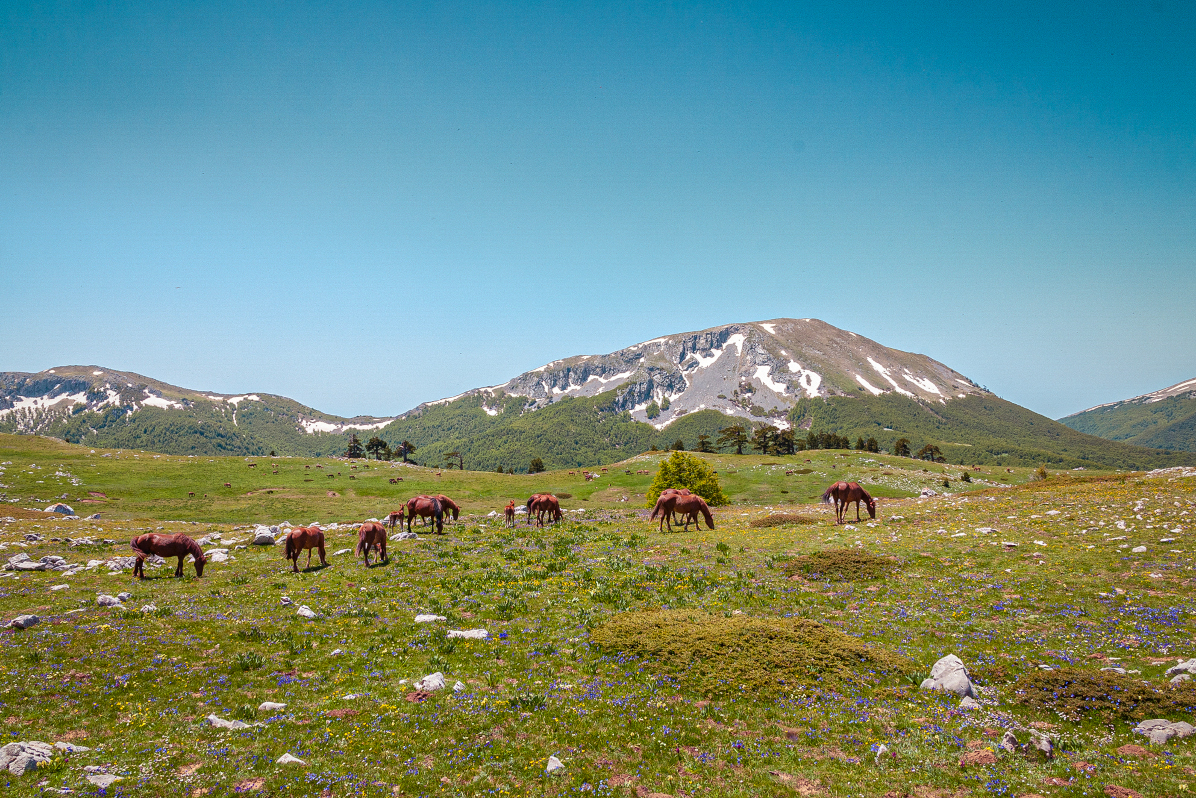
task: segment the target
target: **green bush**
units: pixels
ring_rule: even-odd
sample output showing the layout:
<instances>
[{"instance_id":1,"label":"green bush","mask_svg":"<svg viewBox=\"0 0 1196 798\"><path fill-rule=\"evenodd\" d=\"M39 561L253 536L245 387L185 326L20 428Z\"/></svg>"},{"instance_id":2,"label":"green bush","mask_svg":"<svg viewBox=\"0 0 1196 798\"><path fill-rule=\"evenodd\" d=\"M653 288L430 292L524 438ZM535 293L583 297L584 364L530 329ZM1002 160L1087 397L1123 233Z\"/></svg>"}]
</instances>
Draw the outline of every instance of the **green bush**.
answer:
<instances>
[{"instance_id":1,"label":"green bush","mask_svg":"<svg viewBox=\"0 0 1196 798\"><path fill-rule=\"evenodd\" d=\"M1051 671L1032 670L1018 678L1014 688L1015 699L1019 704L1056 713L1075 722L1087 715L1106 720L1139 720L1158 717L1168 717L1178 714L1189 715L1196 711L1196 686L1186 683L1160 690L1146 683L1112 672L1089 672L1074 668L1062 668Z\"/></svg>"},{"instance_id":2,"label":"green bush","mask_svg":"<svg viewBox=\"0 0 1196 798\"><path fill-rule=\"evenodd\" d=\"M622 613L591 633L591 642L601 651L638 657L650 665L654 673L675 677L687 690L705 695L734 694L776 694L803 684L852 681L885 672L901 673L910 669L910 663L899 655L865 643L834 628L801 618L757 618L746 616L721 617L698 611L671 610Z\"/></svg>"},{"instance_id":3,"label":"green bush","mask_svg":"<svg viewBox=\"0 0 1196 798\"><path fill-rule=\"evenodd\" d=\"M668 488L685 488L705 499L710 506L726 505L728 501L722 491L717 475L712 467L702 459L683 451L674 451L667 459L662 461L647 493L647 506L653 507L662 492Z\"/></svg>"}]
</instances>

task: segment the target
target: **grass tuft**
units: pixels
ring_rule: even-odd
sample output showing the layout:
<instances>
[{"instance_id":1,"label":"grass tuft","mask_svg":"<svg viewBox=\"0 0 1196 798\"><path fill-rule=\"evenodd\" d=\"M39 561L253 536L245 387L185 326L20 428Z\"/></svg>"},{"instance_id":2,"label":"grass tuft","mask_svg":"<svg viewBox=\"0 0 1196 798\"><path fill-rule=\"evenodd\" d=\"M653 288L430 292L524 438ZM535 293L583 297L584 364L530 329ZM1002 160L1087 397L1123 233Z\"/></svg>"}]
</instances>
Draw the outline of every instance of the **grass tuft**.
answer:
<instances>
[{"instance_id":1,"label":"grass tuft","mask_svg":"<svg viewBox=\"0 0 1196 798\"><path fill-rule=\"evenodd\" d=\"M785 525L806 525L819 523L819 519L803 515L787 513L775 513L767 516L750 521L749 526L756 528L767 528Z\"/></svg>"},{"instance_id":2,"label":"grass tuft","mask_svg":"<svg viewBox=\"0 0 1196 798\"><path fill-rule=\"evenodd\" d=\"M1015 700L1021 705L1055 712L1071 721L1078 721L1087 716L1106 720L1142 720L1147 718L1168 717L1178 713L1189 715L1196 711L1196 687L1186 683L1162 689L1114 672L1088 672L1073 668L1062 668L1050 671L1034 671L1023 674L1015 683Z\"/></svg>"},{"instance_id":3,"label":"grass tuft","mask_svg":"<svg viewBox=\"0 0 1196 798\"><path fill-rule=\"evenodd\" d=\"M853 549L831 549L793 558L784 563L783 569L787 575L801 574L809 577L834 581L858 581L876 579L887 575L902 567L897 559Z\"/></svg>"}]
</instances>

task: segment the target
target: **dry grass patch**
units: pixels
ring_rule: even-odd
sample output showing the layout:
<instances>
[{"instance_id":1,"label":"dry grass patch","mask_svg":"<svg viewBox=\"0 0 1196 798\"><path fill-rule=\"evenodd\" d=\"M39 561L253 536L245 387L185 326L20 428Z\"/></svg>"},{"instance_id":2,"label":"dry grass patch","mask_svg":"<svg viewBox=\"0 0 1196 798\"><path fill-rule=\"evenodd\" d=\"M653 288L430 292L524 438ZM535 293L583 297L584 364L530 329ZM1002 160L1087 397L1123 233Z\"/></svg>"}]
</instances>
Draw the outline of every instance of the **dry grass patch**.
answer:
<instances>
[{"instance_id":1,"label":"dry grass patch","mask_svg":"<svg viewBox=\"0 0 1196 798\"><path fill-rule=\"evenodd\" d=\"M901 567L901 562L895 558L873 554L855 549L831 549L797 557L784 562L783 570L788 576L800 575L812 578L833 581L854 581L875 579L888 575Z\"/></svg>"},{"instance_id":2,"label":"dry grass patch","mask_svg":"<svg viewBox=\"0 0 1196 798\"><path fill-rule=\"evenodd\" d=\"M1016 701L1022 705L1055 712L1074 722L1087 715L1107 720L1140 720L1157 717L1169 717L1177 713L1189 715L1196 711L1196 686L1186 683L1161 689L1127 676L1110 672L1088 672L1069 667L1050 671L1033 671L1022 675L1015 683Z\"/></svg>"},{"instance_id":3,"label":"dry grass patch","mask_svg":"<svg viewBox=\"0 0 1196 798\"><path fill-rule=\"evenodd\" d=\"M755 528L766 528L785 525L806 525L819 523L820 519L803 515L788 513L775 513L764 517L755 519L749 522L749 526Z\"/></svg>"}]
</instances>

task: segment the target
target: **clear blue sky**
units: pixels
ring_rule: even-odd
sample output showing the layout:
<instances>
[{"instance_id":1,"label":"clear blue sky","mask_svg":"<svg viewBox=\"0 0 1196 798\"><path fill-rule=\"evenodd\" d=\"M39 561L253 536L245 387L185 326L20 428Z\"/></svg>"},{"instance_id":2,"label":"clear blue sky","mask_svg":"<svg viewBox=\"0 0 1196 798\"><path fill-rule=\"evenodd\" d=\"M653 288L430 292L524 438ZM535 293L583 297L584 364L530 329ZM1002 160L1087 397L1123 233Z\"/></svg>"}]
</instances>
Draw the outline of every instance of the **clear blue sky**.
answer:
<instances>
[{"instance_id":1,"label":"clear blue sky","mask_svg":"<svg viewBox=\"0 0 1196 798\"><path fill-rule=\"evenodd\" d=\"M1132 4L822 4L713 4L159 3L139 2L0 4L0 371L94 362L202 390L277 392L338 415L394 414L421 402L500 381L561 356L610 351L657 335L771 317L816 317L894 347L929 354L1013 401L1053 417L1196 377L1196 5L1170 0Z\"/></svg>"}]
</instances>

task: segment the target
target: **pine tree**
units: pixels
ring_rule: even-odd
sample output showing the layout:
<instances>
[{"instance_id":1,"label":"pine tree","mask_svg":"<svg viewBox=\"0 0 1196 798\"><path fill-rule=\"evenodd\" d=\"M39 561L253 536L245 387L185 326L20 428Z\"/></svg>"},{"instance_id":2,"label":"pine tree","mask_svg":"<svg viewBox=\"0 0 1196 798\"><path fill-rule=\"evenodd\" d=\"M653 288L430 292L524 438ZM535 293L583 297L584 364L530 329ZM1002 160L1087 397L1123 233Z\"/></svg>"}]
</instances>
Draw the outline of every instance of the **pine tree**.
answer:
<instances>
[{"instance_id":1,"label":"pine tree","mask_svg":"<svg viewBox=\"0 0 1196 798\"><path fill-rule=\"evenodd\" d=\"M365 445L366 451L374 455L375 459L382 460L381 454L387 447L386 443L377 436L374 436L369 439Z\"/></svg>"},{"instance_id":2,"label":"pine tree","mask_svg":"<svg viewBox=\"0 0 1196 798\"><path fill-rule=\"evenodd\" d=\"M879 443L875 437L869 437L866 443L866 451L873 453L879 453Z\"/></svg>"},{"instance_id":3,"label":"pine tree","mask_svg":"<svg viewBox=\"0 0 1196 798\"><path fill-rule=\"evenodd\" d=\"M700 434L698 437L696 451L706 453L712 453L714 450L711 444L709 435L705 434Z\"/></svg>"},{"instance_id":4,"label":"pine tree","mask_svg":"<svg viewBox=\"0 0 1196 798\"><path fill-rule=\"evenodd\" d=\"M763 454L767 455L773 451L774 443L774 438L778 430L774 427L770 425L762 425L754 431L751 443L752 448Z\"/></svg>"},{"instance_id":5,"label":"pine tree","mask_svg":"<svg viewBox=\"0 0 1196 798\"><path fill-rule=\"evenodd\" d=\"M720 436L717 440L717 445L722 446L735 446L737 455L743 455L743 446L749 442L746 428L741 424L736 424L719 430Z\"/></svg>"},{"instance_id":6,"label":"pine tree","mask_svg":"<svg viewBox=\"0 0 1196 798\"><path fill-rule=\"evenodd\" d=\"M777 435L775 443L775 453L779 455L792 455L796 453L796 441L794 433L792 429L786 429Z\"/></svg>"},{"instance_id":7,"label":"pine tree","mask_svg":"<svg viewBox=\"0 0 1196 798\"><path fill-rule=\"evenodd\" d=\"M355 459L363 457L364 451L362 446L356 433L352 433L346 450L344 456L351 459Z\"/></svg>"},{"instance_id":8,"label":"pine tree","mask_svg":"<svg viewBox=\"0 0 1196 798\"><path fill-rule=\"evenodd\" d=\"M861 436L857 438L855 449L858 451L866 451L866 443L863 437Z\"/></svg>"},{"instance_id":9,"label":"pine tree","mask_svg":"<svg viewBox=\"0 0 1196 798\"><path fill-rule=\"evenodd\" d=\"M542 472L546 470L542 458L536 457L531 460L528 469L528 473L533 474Z\"/></svg>"},{"instance_id":10,"label":"pine tree","mask_svg":"<svg viewBox=\"0 0 1196 798\"><path fill-rule=\"evenodd\" d=\"M671 448L672 450L677 451L685 451L685 447L683 442L679 437L674 443Z\"/></svg>"},{"instance_id":11,"label":"pine tree","mask_svg":"<svg viewBox=\"0 0 1196 798\"><path fill-rule=\"evenodd\" d=\"M902 437L893 443L892 453L894 456L907 457L911 457L911 452L910 441L906 438Z\"/></svg>"},{"instance_id":12,"label":"pine tree","mask_svg":"<svg viewBox=\"0 0 1196 798\"><path fill-rule=\"evenodd\" d=\"M407 456L415 451L416 447L407 440L403 440L396 451L401 455L402 462L406 463L410 462Z\"/></svg>"}]
</instances>

